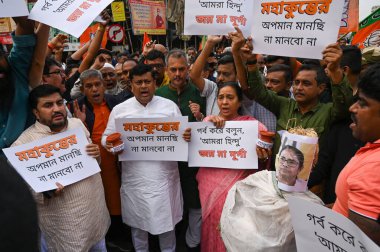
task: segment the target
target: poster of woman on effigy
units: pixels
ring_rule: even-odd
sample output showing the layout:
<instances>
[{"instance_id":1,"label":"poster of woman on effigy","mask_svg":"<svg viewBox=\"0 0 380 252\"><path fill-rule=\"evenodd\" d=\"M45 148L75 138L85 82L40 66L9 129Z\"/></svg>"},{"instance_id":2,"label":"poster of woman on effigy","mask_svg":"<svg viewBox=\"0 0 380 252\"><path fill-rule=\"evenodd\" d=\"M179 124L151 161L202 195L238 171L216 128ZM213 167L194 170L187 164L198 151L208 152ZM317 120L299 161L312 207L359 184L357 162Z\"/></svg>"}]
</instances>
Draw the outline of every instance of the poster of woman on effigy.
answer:
<instances>
[{"instance_id":1,"label":"poster of woman on effigy","mask_svg":"<svg viewBox=\"0 0 380 252\"><path fill-rule=\"evenodd\" d=\"M302 192L307 190L307 184L311 170L317 158L318 142L318 137L313 137L294 134L287 132L283 132L281 140L281 145L278 153L276 156L275 168L276 166L276 174L279 189L292 192Z\"/></svg>"}]
</instances>

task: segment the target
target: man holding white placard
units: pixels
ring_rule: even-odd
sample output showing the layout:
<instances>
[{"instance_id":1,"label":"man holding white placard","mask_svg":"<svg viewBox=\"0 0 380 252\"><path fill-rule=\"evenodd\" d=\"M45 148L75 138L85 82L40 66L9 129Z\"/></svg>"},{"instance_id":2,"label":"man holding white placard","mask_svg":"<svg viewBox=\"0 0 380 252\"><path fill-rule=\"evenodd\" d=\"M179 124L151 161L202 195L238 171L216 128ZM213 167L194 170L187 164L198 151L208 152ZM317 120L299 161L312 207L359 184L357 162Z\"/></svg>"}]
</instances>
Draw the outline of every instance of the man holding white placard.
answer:
<instances>
[{"instance_id":1,"label":"man holding white placard","mask_svg":"<svg viewBox=\"0 0 380 252\"><path fill-rule=\"evenodd\" d=\"M183 205L177 161L122 161L122 172L121 197L123 222L131 227L133 244L136 252L149 252L148 233L159 236L159 239L161 251L170 252L174 252L176 249L175 225L182 219L182 209ZM110 115L107 127L102 136L102 144L110 153L114 146L108 141L106 137L116 132L116 125L115 120L121 118L145 118L172 117L181 116L181 113L175 103L167 99L160 97L154 95L156 84L152 74L153 68L147 65L137 65L130 71L129 76L131 81L134 97L114 107Z\"/></svg>"},{"instance_id":2,"label":"man holding white placard","mask_svg":"<svg viewBox=\"0 0 380 252\"><path fill-rule=\"evenodd\" d=\"M342 51L338 44L336 43L327 46L323 52L323 58L327 64L327 68L332 85L333 102L325 104L319 103L319 97L324 89L324 84L323 80L325 73L321 67L310 65L303 65L296 76L293 83L293 92L295 100L288 98L279 96L275 93L265 88L260 74L256 64L248 66L248 90L255 100L277 116L277 121L276 130L278 131L297 126L305 128L314 128L319 136L323 135L328 129L332 123L348 116L348 108L352 100L352 91L339 65L342 55ZM274 153L277 154L280 146L280 135L276 134L274 149Z\"/></svg>"},{"instance_id":3,"label":"man holding white placard","mask_svg":"<svg viewBox=\"0 0 380 252\"><path fill-rule=\"evenodd\" d=\"M106 206L101 177L98 173L66 187L65 188L57 182L58 189L53 192L37 193L33 192L36 201L39 218L39 226L41 230L43 238L42 243L42 249L49 251L106 251L104 238L110 223L108 211ZM68 119L63 100L59 88L49 85L41 85L34 89L30 94L29 100L33 112L37 119L37 122L26 130L21 135L13 144L13 146L21 145L27 143L74 128L82 128L85 132L88 139L90 134L79 119L71 118ZM87 154L92 157L99 159L99 147L95 144L88 144L86 147Z\"/></svg>"}]
</instances>

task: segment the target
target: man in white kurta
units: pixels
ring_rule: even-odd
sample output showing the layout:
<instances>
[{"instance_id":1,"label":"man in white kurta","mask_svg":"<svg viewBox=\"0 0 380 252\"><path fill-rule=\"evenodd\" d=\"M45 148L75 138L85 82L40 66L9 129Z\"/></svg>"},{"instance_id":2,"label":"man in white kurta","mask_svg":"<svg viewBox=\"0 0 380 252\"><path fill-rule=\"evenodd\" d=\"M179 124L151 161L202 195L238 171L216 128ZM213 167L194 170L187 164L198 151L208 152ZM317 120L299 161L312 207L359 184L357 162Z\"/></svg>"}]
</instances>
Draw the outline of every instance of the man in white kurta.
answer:
<instances>
[{"instance_id":1,"label":"man in white kurta","mask_svg":"<svg viewBox=\"0 0 380 252\"><path fill-rule=\"evenodd\" d=\"M144 251L149 252L148 239L148 232L154 235L159 235L159 239L161 251L175 251L176 244L174 227L182 219L183 205L179 174L176 161L122 161L122 181L121 190L122 213L123 221L132 227L132 239L136 252ZM102 144L109 150L110 146L106 142L106 137L112 133L116 132L115 119L122 118L143 118L176 117L181 115L177 105L171 101L162 97L154 96L155 86L155 82L152 76L152 67L144 65L137 65L130 73L134 97L114 107L110 115L107 127L102 138Z\"/></svg>"},{"instance_id":2,"label":"man in white kurta","mask_svg":"<svg viewBox=\"0 0 380 252\"><path fill-rule=\"evenodd\" d=\"M42 251L57 252L63 251L70 252L106 251L105 242L104 238L110 224L110 220L105 200L104 192L101 178L99 173L67 186L59 194L55 193L48 197L41 193L37 193L32 190L32 193L36 201L39 220L39 225L42 235ZM75 118L67 118L67 116L63 99L58 88L50 85L41 85L33 90L29 96L38 102L31 106L37 119L37 122L24 131L12 146L22 145L57 133L76 128L82 128L89 140L89 133L81 121ZM85 149L90 156L89 147L94 157L99 156L99 147L94 144L88 144Z\"/></svg>"}]
</instances>

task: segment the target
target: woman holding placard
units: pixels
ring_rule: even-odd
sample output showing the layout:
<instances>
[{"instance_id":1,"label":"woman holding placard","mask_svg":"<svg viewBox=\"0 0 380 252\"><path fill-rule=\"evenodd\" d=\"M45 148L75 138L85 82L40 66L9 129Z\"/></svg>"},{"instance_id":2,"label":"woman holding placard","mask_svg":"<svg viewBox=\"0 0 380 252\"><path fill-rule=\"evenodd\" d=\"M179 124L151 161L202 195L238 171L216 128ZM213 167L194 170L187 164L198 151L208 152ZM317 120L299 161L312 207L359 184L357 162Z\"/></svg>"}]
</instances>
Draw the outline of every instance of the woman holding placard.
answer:
<instances>
[{"instance_id":1,"label":"woman holding placard","mask_svg":"<svg viewBox=\"0 0 380 252\"><path fill-rule=\"evenodd\" d=\"M201 167L198 172L197 177L199 191L202 209L202 226L201 251L224 251L226 250L219 231L219 223L225 199L230 188L238 181L243 179L258 170L231 169L219 168L209 168ZM242 90L238 84L234 82L228 82L223 84L219 88L217 98L217 103L220 110L219 115L212 115L205 118L204 121L213 122L216 127L224 127L225 121L240 121L257 120L250 116L241 115ZM259 159L259 165L261 168L266 167L271 152L260 147L257 152ZM184 134L185 140L190 141L191 135L190 128ZM266 131L266 127L259 121L259 131Z\"/></svg>"}]
</instances>

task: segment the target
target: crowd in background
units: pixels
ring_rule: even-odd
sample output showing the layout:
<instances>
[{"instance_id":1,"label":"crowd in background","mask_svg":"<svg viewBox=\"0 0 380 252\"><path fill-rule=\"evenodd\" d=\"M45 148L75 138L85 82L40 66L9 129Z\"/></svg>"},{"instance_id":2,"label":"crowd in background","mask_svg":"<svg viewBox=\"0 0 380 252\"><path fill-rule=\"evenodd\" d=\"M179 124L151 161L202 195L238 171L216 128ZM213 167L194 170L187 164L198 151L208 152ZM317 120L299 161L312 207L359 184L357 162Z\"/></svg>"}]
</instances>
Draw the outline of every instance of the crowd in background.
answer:
<instances>
[{"instance_id":1,"label":"crowd in background","mask_svg":"<svg viewBox=\"0 0 380 252\"><path fill-rule=\"evenodd\" d=\"M34 200L30 199L24 184L1 155L1 180L4 185L1 209L8 209L9 213L3 215L1 237L7 232L12 239L0 245L6 251L103 251L132 251L131 241L135 251L149 251L149 246L158 246L161 251L226 251L226 243L221 234L220 222L227 194L237 182L255 178L255 173L274 171L275 159L280 147L280 135L275 133L273 149L257 148L259 170L189 167L187 162L161 161L119 161L106 137L116 132L115 118L146 118L188 116L189 122L208 121L222 128L226 121L259 121L259 131L276 132L298 126L314 129L319 137L318 160L313 167L308 184L309 191L305 197L314 202L323 203L352 220L376 243L380 245L380 172L379 168L380 114L380 45L360 49L343 39L325 47L322 60L265 55L253 54L252 38L245 38L238 27L227 36L228 45L223 44L225 36L209 36L201 51L189 46L186 50L169 48L151 41L145 45L141 53L115 52L99 47L108 23L101 23L93 39L72 54L66 54L63 50L67 37L61 34L48 41L50 26L21 17L14 19L18 27L12 35L14 44L9 56L2 51L0 58L0 141L1 149L26 143L76 127L83 128L90 143L87 147L87 153L99 161L101 172L69 186L57 185L57 190L37 194L29 188ZM287 154L286 166L301 169L299 159L291 162L298 154L293 150ZM259 251L278 246L276 251L292 251L284 244L270 244ZM191 131L185 130L184 138L191 142ZM102 12L103 19L109 21L108 13ZM152 245L152 235L159 239Z\"/></svg>"}]
</instances>

